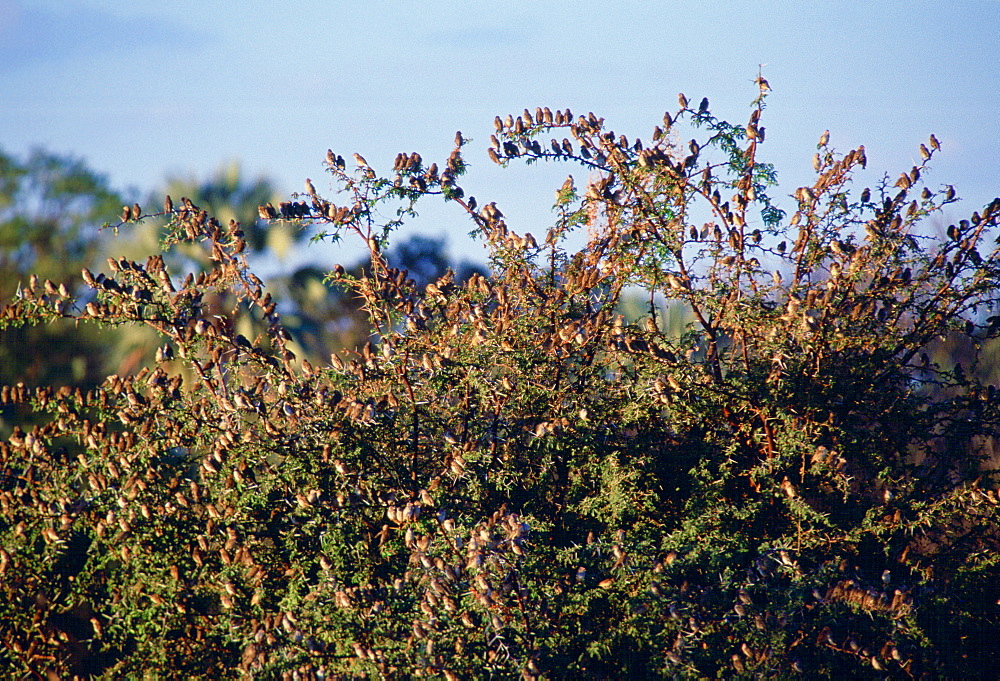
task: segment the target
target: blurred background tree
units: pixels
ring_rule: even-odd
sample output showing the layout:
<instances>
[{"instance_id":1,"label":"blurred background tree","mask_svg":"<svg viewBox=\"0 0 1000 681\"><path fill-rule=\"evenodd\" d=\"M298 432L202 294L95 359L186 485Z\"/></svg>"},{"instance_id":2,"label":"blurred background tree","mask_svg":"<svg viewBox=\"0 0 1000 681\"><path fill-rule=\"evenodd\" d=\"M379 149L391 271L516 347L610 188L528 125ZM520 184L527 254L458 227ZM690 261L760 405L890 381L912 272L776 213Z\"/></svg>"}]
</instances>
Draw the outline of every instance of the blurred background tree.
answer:
<instances>
[{"instance_id":1,"label":"blurred background tree","mask_svg":"<svg viewBox=\"0 0 1000 681\"><path fill-rule=\"evenodd\" d=\"M79 284L80 272L83 267L92 266L102 251L101 225L121 210L122 196L110 188L106 178L90 169L79 159L36 148L21 160L0 150L0 299L10 300L27 281L30 274L72 290ZM90 328L76 328L74 322L67 320L41 326L13 327L0 331L0 383L9 384L94 386L102 380L110 368L107 363L109 338L114 332ZM7 430L9 421L14 415L10 407L0 411L0 429Z\"/></svg>"},{"instance_id":2,"label":"blurred background tree","mask_svg":"<svg viewBox=\"0 0 1000 681\"><path fill-rule=\"evenodd\" d=\"M13 295L20 279L32 273L57 283L68 283L80 274L77 266L90 262L98 249L98 233L101 223L117 213L122 201L121 196L109 188L106 178L89 169L81 160L36 149L24 160L19 160L0 151L0 295L7 297Z\"/></svg>"}]
</instances>

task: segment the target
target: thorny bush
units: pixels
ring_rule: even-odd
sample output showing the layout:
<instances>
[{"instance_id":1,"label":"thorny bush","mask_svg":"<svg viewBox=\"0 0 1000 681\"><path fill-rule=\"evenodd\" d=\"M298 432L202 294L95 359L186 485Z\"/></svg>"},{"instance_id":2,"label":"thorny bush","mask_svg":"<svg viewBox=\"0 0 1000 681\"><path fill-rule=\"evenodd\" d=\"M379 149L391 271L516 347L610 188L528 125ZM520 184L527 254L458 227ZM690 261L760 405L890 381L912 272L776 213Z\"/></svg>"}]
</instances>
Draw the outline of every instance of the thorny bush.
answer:
<instances>
[{"instance_id":1,"label":"thorny bush","mask_svg":"<svg viewBox=\"0 0 1000 681\"><path fill-rule=\"evenodd\" d=\"M401 153L390 176L330 152L327 167L342 189L335 204L306 184L306 192L261 214L365 240L371 263L359 277L335 267L329 278L363 300L372 328L371 342L320 367L295 358L271 296L247 266L241 225L223 225L188 200L163 208L171 228L164 245L198 244L212 264L198 275L168 272L158 255L142 263L119 259L74 291L32 278L1 313L4 328L66 317L85 323L150 326L164 338L155 364L86 392L24 384L2 387L2 403L28 405L48 420L0 444L0 666L10 675L313 678L380 676L631 678L641 676L974 676L999 664L997 476L990 457L998 423L998 400L988 372L998 330L998 259L992 238L1000 199L935 236L918 228L956 199L952 187L927 185L924 163L857 193L851 178L866 162L864 147L840 154L823 135L815 155L816 182L796 190L790 216L774 203L775 171L757 158L767 83L760 79L748 125L728 124L683 98L646 142L617 135L598 117L544 108L497 120L488 155L503 167L520 158L578 164L590 176L579 189L570 178L557 193L554 225L541 240L510 229L497 205L466 196L458 181L467 170L462 135L443 166ZM427 195L439 195L465 212L489 252L492 277L444 278L420 287L384 257L392 233ZM648 317L625 321L615 306L636 287L649 297ZM663 305L682 306L692 321L679 336L662 325ZM942 342L963 348L962 363L941 355ZM235 329L249 315L260 333L249 339ZM585 231L585 245L572 253L566 237ZM926 162L939 148L934 137L919 149ZM137 205L122 215L125 222L148 218Z\"/></svg>"}]
</instances>

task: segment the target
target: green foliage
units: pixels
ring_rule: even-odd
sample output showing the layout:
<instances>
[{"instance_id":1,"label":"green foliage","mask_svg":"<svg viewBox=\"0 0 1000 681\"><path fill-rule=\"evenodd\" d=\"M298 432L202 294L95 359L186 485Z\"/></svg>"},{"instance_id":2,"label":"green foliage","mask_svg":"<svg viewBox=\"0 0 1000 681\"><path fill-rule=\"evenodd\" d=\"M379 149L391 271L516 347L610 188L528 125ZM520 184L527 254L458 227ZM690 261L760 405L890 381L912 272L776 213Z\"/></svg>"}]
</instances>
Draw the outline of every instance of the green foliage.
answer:
<instances>
[{"instance_id":1,"label":"green foliage","mask_svg":"<svg viewBox=\"0 0 1000 681\"><path fill-rule=\"evenodd\" d=\"M115 261L107 274L84 274L98 296L80 311L75 297L32 284L3 311L4 324L69 317L88 323L150 326L164 338L155 364L87 391L3 387L3 403L30 405L48 420L1 445L0 662L10 674L137 676L154 669L178 677L381 676L630 678L634 677L973 676L997 663L997 483L991 447L998 423L996 390L976 371L997 337L997 253L988 243L1000 214L999 199L934 239L918 230L924 220L955 200L952 189L924 186L924 164L855 197L851 174L866 162L863 148L841 154L821 139L814 185L796 190L797 209L788 218L774 204L775 169L758 161L765 80L747 126L730 125L683 101L645 143L616 135L596 116L544 109L496 120L491 159L572 162L591 174L580 192L570 180L557 194L555 223L542 241L509 229L498 206L467 197L457 181L467 170L462 135L441 169L414 154L397 156L393 176L383 178L359 156L353 169L331 151L326 160L341 194L282 206L283 218L368 245L367 267L329 272L329 280L360 301L373 333L358 351L316 366L295 356L273 299L247 267L245 235L235 220L227 228L193 203L171 213L168 243L201 245L209 267L181 281L160 258ZM419 282L392 259L391 236L427 195L439 195L466 214L488 250L492 273ZM679 334L665 332L657 300L684 310L692 322ZM938 363L940 338L966 337L966 363ZM257 331L244 336L212 295L254 315ZM638 286L652 316L626 320L617 308ZM707 132L681 149L674 141L688 122ZM569 253L565 239L586 229L587 245Z\"/></svg>"}]
</instances>

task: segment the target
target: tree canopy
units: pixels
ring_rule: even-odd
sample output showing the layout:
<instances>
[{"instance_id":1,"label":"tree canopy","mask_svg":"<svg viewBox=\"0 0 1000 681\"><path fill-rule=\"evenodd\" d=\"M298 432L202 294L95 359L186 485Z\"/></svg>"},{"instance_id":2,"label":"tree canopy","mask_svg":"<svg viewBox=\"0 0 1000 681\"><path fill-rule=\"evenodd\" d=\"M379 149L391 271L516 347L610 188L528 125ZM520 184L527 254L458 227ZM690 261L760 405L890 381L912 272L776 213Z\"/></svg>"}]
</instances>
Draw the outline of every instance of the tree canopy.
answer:
<instances>
[{"instance_id":1,"label":"tree canopy","mask_svg":"<svg viewBox=\"0 0 1000 681\"><path fill-rule=\"evenodd\" d=\"M991 367L998 345L997 199L935 236L920 227L957 200L953 188L926 182L938 140L919 145L922 163L858 191L851 179L867 162L864 147L839 152L824 133L816 149L814 184L793 190L794 210L780 209L776 169L759 158L768 85L762 78L746 125L727 123L683 96L645 140L617 134L602 117L542 108L498 119L486 154L497 164L542 160L580 167L587 178L557 189L553 224L536 236L507 224L500 205L462 190L470 141L459 133L449 158L430 163L416 153L400 154L389 173L329 151L326 163L341 192L324 198L313 187L261 215L363 242L370 254L364 268L333 268L327 279L360 302L372 334L355 352L314 363L296 356L275 299L247 264L246 232L236 219L226 224L192 201L169 207L166 248L198 246L207 266L184 276L160 257L111 259L108 271L82 273L92 292L81 297L33 279L1 312L4 327L56 320L152 327L163 340L154 363L88 391L5 385L0 400L33 408L46 419L0 444L0 664L12 674L126 676L334 678L415 676L524 678L974 676L998 663L997 474L992 448L1000 416ZM394 261L393 234L423 202L436 195L464 213L489 254L490 272L461 279L449 271L421 281ZM620 315L622 297L638 288L649 304L638 321ZM665 305L691 320L678 334L664 322ZM239 309L256 320L248 336L233 323ZM942 342L962 344L963 361L939 353ZM587 235L581 249L566 247L575 231Z\"/></svg>"}]
</instances>

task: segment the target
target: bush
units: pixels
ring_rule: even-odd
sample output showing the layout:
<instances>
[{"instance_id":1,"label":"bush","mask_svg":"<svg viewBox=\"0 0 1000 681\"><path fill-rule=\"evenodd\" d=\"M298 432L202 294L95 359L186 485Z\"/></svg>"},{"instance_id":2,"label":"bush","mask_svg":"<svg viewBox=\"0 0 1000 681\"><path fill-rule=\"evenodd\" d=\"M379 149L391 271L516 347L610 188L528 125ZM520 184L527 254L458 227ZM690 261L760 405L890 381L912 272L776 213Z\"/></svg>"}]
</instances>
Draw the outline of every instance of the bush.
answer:
<instances>
[{"instance_id":1,"label":"bush","mask_svg":"<svg viewBox=\"0 0 1000 681\"><path fill-rule=\"evenodd\" d=\"M998 664L997 478L990 455L999 417L990 368L996 351L998 260L989 239L1000 214L1000 199L934 238L918 228L955 199L952 188L927 186L925 164L855 194L851 176L866 163L864 148L838 154L824 135L818 147L815 184L796 190L797 209L788 217L772 200L776 173L757 158L767 84L763 79L747 126L728 124L683 98L646 143L612 133L601 118L544 109L498 120L489 155L503 166L518 158L580 164L591 177L578 189L569 179L557 193L555 224L542 239L510 231L498 206L466 197L459 183L467 168L462 135L443 167L401 153L390 178L329 152L328 167L342 189L337 204L308 192L263 214L364 239L372 257L360 275L335 267L329 278L363 300L374 333L350 358L317 368L295 357L273 301L247 266L240 224L225 226L191 203L173 208L167 245L196 242L210 254L213 268L193 278L166 271L161 258L110 261L107 274L83 273L92 295L71 298L34 281L2 313L6 327L65 316L106 325L147 325L164 336L156 364L86 392L4 386L2 402L28 404L50 418L2 444L0 631L6 673L44 675L331 678L382 676L626 678L648 676L976 676ZM443 278L420 287L386 258L390 236L426 195L439 195L466 213L489 253L492 277ZM629 324L616 311L623 295L638 288L648 297L648 317ZM693 320L679 336L662 325L663 304L681 308ZM265 331L251 340L234 330L238 316L250 313ZM586 244L571 253L565 239L585 229ZM962 346L963 362L949 360L941 345ZM677 142L686 125L698 129L698 141ZM934 137L919 149L926 162L938 149Z\"/></svg>"}]
</instances>

